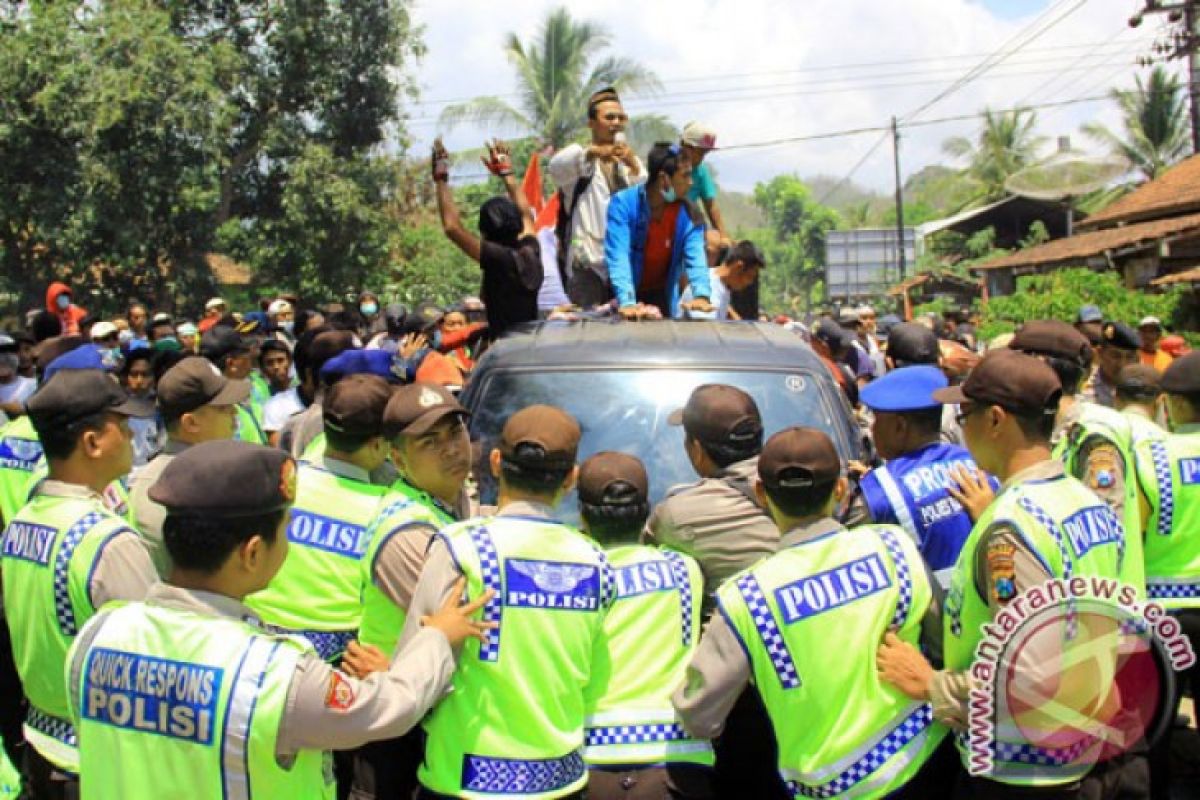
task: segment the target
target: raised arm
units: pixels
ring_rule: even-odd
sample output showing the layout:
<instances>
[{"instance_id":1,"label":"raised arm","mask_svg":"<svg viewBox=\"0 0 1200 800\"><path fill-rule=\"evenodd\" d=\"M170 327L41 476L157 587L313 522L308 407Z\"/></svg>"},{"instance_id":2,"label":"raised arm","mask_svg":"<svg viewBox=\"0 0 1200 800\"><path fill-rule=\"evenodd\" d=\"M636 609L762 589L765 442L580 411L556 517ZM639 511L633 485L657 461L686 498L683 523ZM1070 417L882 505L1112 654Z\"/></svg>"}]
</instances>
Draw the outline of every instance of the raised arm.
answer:
<instances>
[{"instance_id":1,"label":"raised arm","mask_svg":"<svg viewBox=\"0 0 1200 800\"><path fill-rule=\"evenodd\" d=\"M432 156L432 175L435 183L438 208L444 233L461 250L474 261L479 262L481 249L480 240L463 226L449 183L449 156L440 138L434 141Z\"/></svg>"},{"instance_id":2,"label":"raised arm","mask_svg":"<svg viewBox=\"0 0 1200 800\"><path fill-rule=\"evenodd\" d=\"M523 192L515 179L510 147L506 142L497 139L485 144L489 153L488 157L482 159L484 165L491 173L502 180L508 195L520 212L523 224L522 237L536 235L533 213Z\"/></svg>"}]
</instances>

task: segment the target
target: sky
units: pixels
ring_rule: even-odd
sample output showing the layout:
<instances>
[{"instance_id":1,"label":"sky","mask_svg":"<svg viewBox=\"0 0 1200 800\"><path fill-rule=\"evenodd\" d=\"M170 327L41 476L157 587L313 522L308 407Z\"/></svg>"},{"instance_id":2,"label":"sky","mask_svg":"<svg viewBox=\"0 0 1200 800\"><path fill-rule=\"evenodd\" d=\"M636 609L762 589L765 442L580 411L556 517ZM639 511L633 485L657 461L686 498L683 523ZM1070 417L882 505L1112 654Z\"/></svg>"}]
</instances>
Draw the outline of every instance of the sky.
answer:
<instances>
[{"instance_id":1,"label":"sky","mask_svg":"<svg viewBox=\"0 0 1200 800\"><path fill-rule=\"evenodd\" d=\"M630 113L662 112L678 125L700 119L716 129L721 150L711 156L724 189L746 191L778 174L846 176L861 161L853 181L879 191L891 192L893 171L890 136L879 131L762 146L766 142L887 126L892 116L917 123L969 115L971 119L901 128L901 170L905 177L934 162L957 165L940 150L946 137L976 134L982 109L1048 104L1106 95L1110 88L1132 86L1137 56L1147 56L1163 20L1151 17L1137 30L1126 24L1142 0L692 0L571 0L571 14L604 25L613 37L608 53L636 59L658 74L664 90L656 96L624 96ZM536 36L542 18L557 4L546 0L418 0L413 16L424 28L428 53L416 67L422 102L408 108L417 153L442 132L450 150L477 147L487 135L520 135L514 130L485 131L468 125L446 130L436 119L445 102L483 95L511 95L517 87L502 45L509 30L526 40ZM1059 136L1070 136L1074 148L1098 152L1078 130L1093 119L1118 128L1114 105L1107 99L1038 108L1038 131L1048 138L1047 156ZM974 80L921 109L983 61L1012 52Z\"/></svg>"}]
</instances>

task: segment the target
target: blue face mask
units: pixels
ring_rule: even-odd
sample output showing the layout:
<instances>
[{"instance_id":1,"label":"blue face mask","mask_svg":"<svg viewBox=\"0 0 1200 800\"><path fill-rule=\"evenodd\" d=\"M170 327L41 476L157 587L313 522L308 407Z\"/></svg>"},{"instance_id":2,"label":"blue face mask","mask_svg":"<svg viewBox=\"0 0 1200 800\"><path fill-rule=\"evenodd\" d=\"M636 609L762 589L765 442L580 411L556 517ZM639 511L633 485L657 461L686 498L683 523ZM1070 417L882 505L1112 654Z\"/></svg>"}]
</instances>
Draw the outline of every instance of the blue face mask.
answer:
<instances>
[{"instance_id":1,"label":"blue face mask","mask_svg":"<svg viewBox=\"0 0 1200 800\"><path fill-rule=\"evenodd\" d=\"M283 330L289 334L292 334L294 329L294 320L287 320L279 323L279 327Z\"/></svg>"},{"instance_id":2,"label":"blue face mask","mask_svg":"<svg viewBox=\"0 0 1200 800\"><path fill-rule=\"evenodd\" d=\"M372 316L378 312L378 306L373 303L365 303L360 306L360 311L367 316Z\"/></svg>"},{"instance_id":3,"label":"blue face mask","mask_svg":"<svg viewBox=\"0 0 1200 800\"><path fill-rule=\"evenodd\" d=\"M673 186L670 186L661 192L664 201L671 204L677 200L677 196Z\"/></svg>"},{"instance_id":4,"label":"blue face mask","mask_svg":"<svg viewBox=\"0 0 1200 800\"><path fill-rule=\"evenodd\" d=\"M65 294L61 294L55 298L56 307L60 310L67 310L71 303L70 295Z\"/></svg>"}]
</instances>

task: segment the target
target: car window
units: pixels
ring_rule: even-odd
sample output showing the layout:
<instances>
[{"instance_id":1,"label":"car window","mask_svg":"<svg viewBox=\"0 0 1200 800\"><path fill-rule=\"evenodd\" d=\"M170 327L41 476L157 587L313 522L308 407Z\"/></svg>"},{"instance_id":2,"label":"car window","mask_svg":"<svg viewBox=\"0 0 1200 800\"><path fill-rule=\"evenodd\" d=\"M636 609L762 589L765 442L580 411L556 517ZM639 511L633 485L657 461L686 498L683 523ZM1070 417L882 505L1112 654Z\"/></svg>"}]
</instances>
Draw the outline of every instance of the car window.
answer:
<instances>
[{"instance_id":1,"label":"car window","mask_svg":"<svg viewBox=\"0 0 1200 800\"><path fill-rule=\"evenodd\" d=\"M583 431L579 462L598 451L613 450L634 454L643 461L650 476L651 503L657 503L672 485L698 480L684 451L682 429L666 422L671 412L683 405L694 388L705 383L727 383L747 391L755 400L763 416L766 436L791 425L808 425L827 431L843 450L842 422L835 422L833 405L811 374L803 370L783 371L638 369L618 370L540 370L536 371L502 370L489 372L477 395L471 426L472 438L480 442L481 468L476 470L484 504L495 504L496 487L486 467L486 456L495 446L504 421L517 410L536 403L560 406L578 420ZM578 520L574 493L559 508L564 519Z\"/></svg>"}]
</instances>

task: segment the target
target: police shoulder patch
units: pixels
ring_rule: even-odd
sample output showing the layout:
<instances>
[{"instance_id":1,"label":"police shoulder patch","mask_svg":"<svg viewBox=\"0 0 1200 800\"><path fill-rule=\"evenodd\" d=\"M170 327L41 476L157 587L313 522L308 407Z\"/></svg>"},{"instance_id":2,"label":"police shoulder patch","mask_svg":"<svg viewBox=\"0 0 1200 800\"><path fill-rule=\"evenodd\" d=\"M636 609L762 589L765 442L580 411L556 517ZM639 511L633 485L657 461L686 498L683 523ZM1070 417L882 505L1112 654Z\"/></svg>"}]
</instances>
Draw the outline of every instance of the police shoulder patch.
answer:
<instances>
[{"instance_id":1,"label":"police shoulder patch","mask_svg":"<svg viewBox=\"0 0 1200 800\"><path fill-rule=\"evenodd\" d=\"M990 587L994 602L1002 603L1010 600L1016 595L1015 578L1015 558L1016 546L1006 541L993 541L987 548L986 556Z\"/></svg>"},{"instance_id":2,"label":"police shoulder patch","mask_svg":"<svg viewBox=\"0 0 1200 800\"><path fill-rule=\"evenodd\" d=\"M352 684L336 670L331 673L329 685L325 699L325 706L333 710L346 711L351 708L355 700L355 694Z\"/></svg>"},{"instance_id":3,"label":"police shoulder patch","mask_svg":"<svg viewBox=\"0 0 1200 800\"><path fill-rule=\"evenodd\" d=\"M1098 445L1088 453L1087 462L1087 469L1084 483L1093 490L1107 490L1116 486L1120 459L1115 447L1108 445Z\"/></svg>"}]
</instances>

